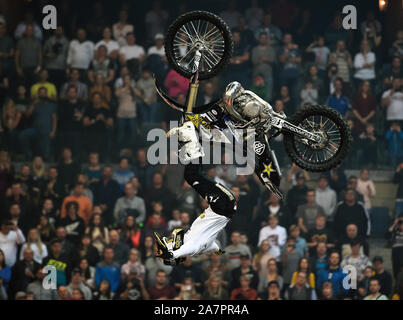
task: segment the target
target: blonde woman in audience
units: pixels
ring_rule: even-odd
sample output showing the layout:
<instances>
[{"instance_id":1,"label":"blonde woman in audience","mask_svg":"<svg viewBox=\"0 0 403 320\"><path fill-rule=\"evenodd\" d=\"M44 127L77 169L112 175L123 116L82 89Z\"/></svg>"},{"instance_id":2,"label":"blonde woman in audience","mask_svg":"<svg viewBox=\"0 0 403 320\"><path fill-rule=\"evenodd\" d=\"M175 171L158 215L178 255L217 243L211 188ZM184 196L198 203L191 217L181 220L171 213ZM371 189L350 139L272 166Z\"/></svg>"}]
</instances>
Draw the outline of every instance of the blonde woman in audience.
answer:
<instances>
[{"instance_id":1,"label":"blonde woman in audience","mask_svg":"<svg viewBox=\"0 0 403 320\"><path fill-rule=\"evenodd\" d=\"M29 230L26 243L24 243L20 251L20 260L24 260L23 254L25 250L26 249L30 249L33 251L34 255L34 259L37 263L42 264L43 259L47 257L48 253L46 245L42 243L40 235L37 229L33 229Z\"/></svg>"},{"instance_id":2,"label":"blonde woman in audience","mask_svg":"<svg viewBox=\"0 0 403 320\"><path fill-rule=\"evenodd\" d=\"M356 189L364 198L364 203L365 209L371 209L371 199L375 197L376 193L375 185L374 185L373 181L369 179L369 170L364 168L365 169L362 169L360 173L360 177L357 182L357 186Z\"/></svg>"}]
</instances>

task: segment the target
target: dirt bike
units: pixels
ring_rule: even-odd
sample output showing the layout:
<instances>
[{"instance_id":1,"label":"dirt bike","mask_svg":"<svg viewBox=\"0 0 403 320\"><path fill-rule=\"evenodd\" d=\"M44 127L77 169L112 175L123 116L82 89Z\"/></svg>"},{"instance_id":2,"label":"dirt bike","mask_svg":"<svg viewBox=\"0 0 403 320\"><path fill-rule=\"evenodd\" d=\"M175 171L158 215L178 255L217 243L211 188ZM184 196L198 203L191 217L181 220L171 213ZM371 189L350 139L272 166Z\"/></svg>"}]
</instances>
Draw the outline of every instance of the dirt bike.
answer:
<instances>
[{"instance_id":1,"label":"dirt bike","mask_svg":"<svg viewBox=\"0 0 403 320\"><path fill-rule=\"evenodd\" d=\"M205 80L214 77L228 64L233 52L233 44L232 35L228 26L221 18L211 13L203 11L193 11L179 16L170 26L165 37L165 52L170 66L181 75L189 79L190 87L186 106L181 105L165 93L155 80L157 91L163 100L171 107L183 112L183 116L193 121L197 126L209 129L214 128L244 129L249 128L255 128L257 136L264 135L265 143L269 143L268 133L270 130L270 138L282 133L286 152L293 162L303 169L314 172L320 172L327 171L339 165L348 153L351 142L351 132L346 122L336 110L323 105L310 105L302 108L289 118L273 112L269 118L262 121L256 119L246 122L231 115L222 106L222 98L203 106L195 106L196 98L200 80ZM269 104L252 92L244 91L263 104ZM273 153L275 165L279 172L278 164Z\"/></svg>"}]
</instances>

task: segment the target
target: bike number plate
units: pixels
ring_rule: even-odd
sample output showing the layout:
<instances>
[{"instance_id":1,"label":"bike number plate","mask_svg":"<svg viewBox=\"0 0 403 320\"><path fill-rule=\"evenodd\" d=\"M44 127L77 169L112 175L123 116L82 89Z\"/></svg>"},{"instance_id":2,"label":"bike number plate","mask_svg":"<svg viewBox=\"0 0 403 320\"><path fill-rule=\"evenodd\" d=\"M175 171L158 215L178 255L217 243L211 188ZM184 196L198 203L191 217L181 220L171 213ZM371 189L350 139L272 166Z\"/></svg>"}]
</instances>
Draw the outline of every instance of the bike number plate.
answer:
<instances>
[{"instance_id":1,"label":"bike number plate","mask_svg":"<svg viewBox=\"0 0 403 320\"><path fill-rule=\"evenodd\" d=\"M271 124L278 129L282 129L284 122L284 120L282 119L276 118L272 118L271 120Z\"/></svg>"}]
</instances>

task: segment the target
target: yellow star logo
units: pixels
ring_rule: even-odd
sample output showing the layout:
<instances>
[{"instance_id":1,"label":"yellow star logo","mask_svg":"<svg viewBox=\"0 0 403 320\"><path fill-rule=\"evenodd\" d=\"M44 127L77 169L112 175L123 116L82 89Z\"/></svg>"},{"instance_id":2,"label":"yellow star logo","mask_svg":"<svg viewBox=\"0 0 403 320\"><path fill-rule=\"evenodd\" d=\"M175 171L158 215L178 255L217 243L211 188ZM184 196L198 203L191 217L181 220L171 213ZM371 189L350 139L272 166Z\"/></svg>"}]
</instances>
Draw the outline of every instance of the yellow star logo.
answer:
<instances>
[{"instance_id":1,"label":"yellow star logo","mask_svg":"<svg viewBox=\"0 0 403 320\"><path fill-rule=\"evenodd\" d=\"M265 168L263 172L267 173L268 177L270 178L271 171L272 172L276 172L276 170L272 168L272 163L271 163L268 165L264 164L264 166Z\"/></svg>"}]
</instances>

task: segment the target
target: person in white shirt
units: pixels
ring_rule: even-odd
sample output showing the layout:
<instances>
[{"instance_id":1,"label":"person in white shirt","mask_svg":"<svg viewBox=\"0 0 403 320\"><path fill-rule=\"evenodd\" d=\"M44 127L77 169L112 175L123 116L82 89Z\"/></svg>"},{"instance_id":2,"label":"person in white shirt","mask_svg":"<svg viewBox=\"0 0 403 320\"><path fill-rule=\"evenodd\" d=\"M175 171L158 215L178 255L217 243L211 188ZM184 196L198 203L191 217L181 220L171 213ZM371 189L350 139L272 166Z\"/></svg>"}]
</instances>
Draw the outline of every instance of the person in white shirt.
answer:
<instances>
[{"instance_id":1,"label":"person in white shirt","mask_svg":"<svg viewBox=\"0 0 403 320\"><path fill-rule=\"evenodd\" d=\"M264 240L269 240L270 250L267 252L275 257L276 261L280 261L281 249L285 244L287 237L287 232L285 228L278 225L278 217L274 214L269 214L269 224L260 230L259 235L258 245L259 247Z\"/></svg>"},{"instance_id":2,"label":"person in white shirt","mask_svg":"<svg viewBox=\"0 0 403 320\"><path fill-rule=\"evenodd\" d=\"M399 121L403 120L403 80L400 78L394 78L392 84L392 88L384 92L382 96L381 105L384 108L386 108L386 117L387 121Z\"/></svg>"},{"instance_id":3,"label":"person in white shirt","mask_svg":"<svg viewBox=\"0 0 403 320\"><path fill-rule=\"evenodd\" d=\"M34 259L37 263L42 264L43 259L47 257L48 253L46 245L41 241L40 235L37 229L32 229L28 232L27 241L27 242L23 244L23 245L20 251L20 260L24 259L23 255L24 249L28 248L32 250L34 255Z\"/></svg>"},{"instance_id":4,"label":"person in white shirt","mask_svg":"<svg viewBox=\"0 0 403 320\"><path fill-rule=\"evenodd\" d=\"M146 56L144 49L142 46L136 44L136 39L134 33L128 33L126 37L127 44L120 49L119 53L120 53L119 57L121 65L127 65L132 74L135 78L139 78L140 65L144 60Z\"/></svg>"},{"instance_id":5,"label":"person in white shirt","mask_svg":"<svg viewBox=\"0 0 403 320\"><path fill-rule=\"evenodd\" d=\"M367 80L371 82L371 86L374 90L375 82L374 84L375 78L375 67L376 57L374 53L369 50L371 50L369 42L366 40L361 41L361 51L355 55L354 60L354 65L355 71L354 78L356 82L356 86L359 87L359 86L363 80Z\"/></svg>"},{"instance_id":6,"label":"person in white shirt","mask_svg":"<svg viewBox=\"0 0 403 320\"><path fill-rule=\"evenodd\" d=\"M154 38L155 42L155 45L150 47L148 50L147 54L149 55L156 54L162 57L163 58L165 58L165 62L166 61L164 43L164 37L161 33L157 33Z\"/></svg>"},{"instance_id":7,"label":"person in white shirt","mask_svg":"<svg viewBox=\"0 0 403 320\"><path fill-rule=\"evenodd\" d=\"M127 33L134 32L134 26L130 24L127 23L128 13L126 10L121 10L120 13L119 17L119 21L113 25L112 30L113 28L113 35L114 39L118 42L119 46L121 47L127 44L126 37Z\"/></svg>"},{"instance_id":8,"label":"person in white shirt","mask_svg":"<svg viewBox=\"0 0 403 320\"><path fill-rule=\"evenodd\" d=\"M77 32L77 39L72 40L70 43L67 60L68 69L72 68L82 70L87 70L93 58L94 54L94 45L92 41L86 40L86 31L80 27Z\"/></svg>"},{"instance_id":9,"label":"person in white shirt","mask_svg":"<svg viewBox=\"0 0 403 320\"><path fill-rule=\"evenodd\" d=\"M365 209L371 209L371 198L374 198L376 194L376 190L373 181L369 179L369 170L367 169L362 169L360 173L360 179L358 179L357 184L356 190L361 194L363 195L364 199Z\"/></svg>"},{"instance_id":10,"label":"person in white shirt","mask_svg":"<svg viewBox=\"0 0 403 320\"><path fill-rule=\"evenodd\" d=\"M110 28L109 27L105 27L103 31L103 39L98 42L95 46L95 50L96 50L102 45L106 46L107 50L107 54L109 58L113 59L117 59L120 47L119 43L111 38L112 36L112 32Z\"/></svg>"},{"instance_id":11,"label":"person in white shirt","mask_svg":"<svg viewBox=\"0 0 403 320\"><path fill-rule=\"evenodd\" d=\"M322 75L326 70L329 58L330 52L329 48L325 46L325 41L323 36L319 36L317 40L310 44L306 49L307 52L313 52L315 55L315 63L318 69L318 70L322 71Z\"/></svg>"},{"instance_id":12,"label":"person in white shirt","mask_svg":"<svg viewBox=\"0 0 403 320\"><path fill-rule=\"evenodd\" d=\"M19 23L16 28L14 34L14 36L17 40L22 38L24 35L26 28L27 25L32 25L34 29L34 37L39 40L41 41L43 37L43 34L41 28L34 20L34 16L32 12L28 11L25 14L25 20Z\"/></svg>"},{"instance_id":13,"label":"person in white shirt","mask_svg":"<svg viewBox=\"0 0 403 320\"><path fill-rule=\"evenodd\" d=\"M2 221L0 228L0 248L4 254L7 266L13 267L17 259L17 253L18 245L25 243L25 238L21 230L15 224L10 221Z\"/></svg>"},{"instance_id":14,"label":"person in white shirt","mask_svg":"<svg viewBox=\"0 0 403 320\"><path fill-rule=\"evenodd\" d=\"M335 191L329 187L327 178L325 175L321 175L318 181L318 188L316 189L315 196L315 200L318 205L322 207L326 215L328 220L332 217L331 216L334 211L337 204L337 195Z\"/></svg>"}]
</instances>

